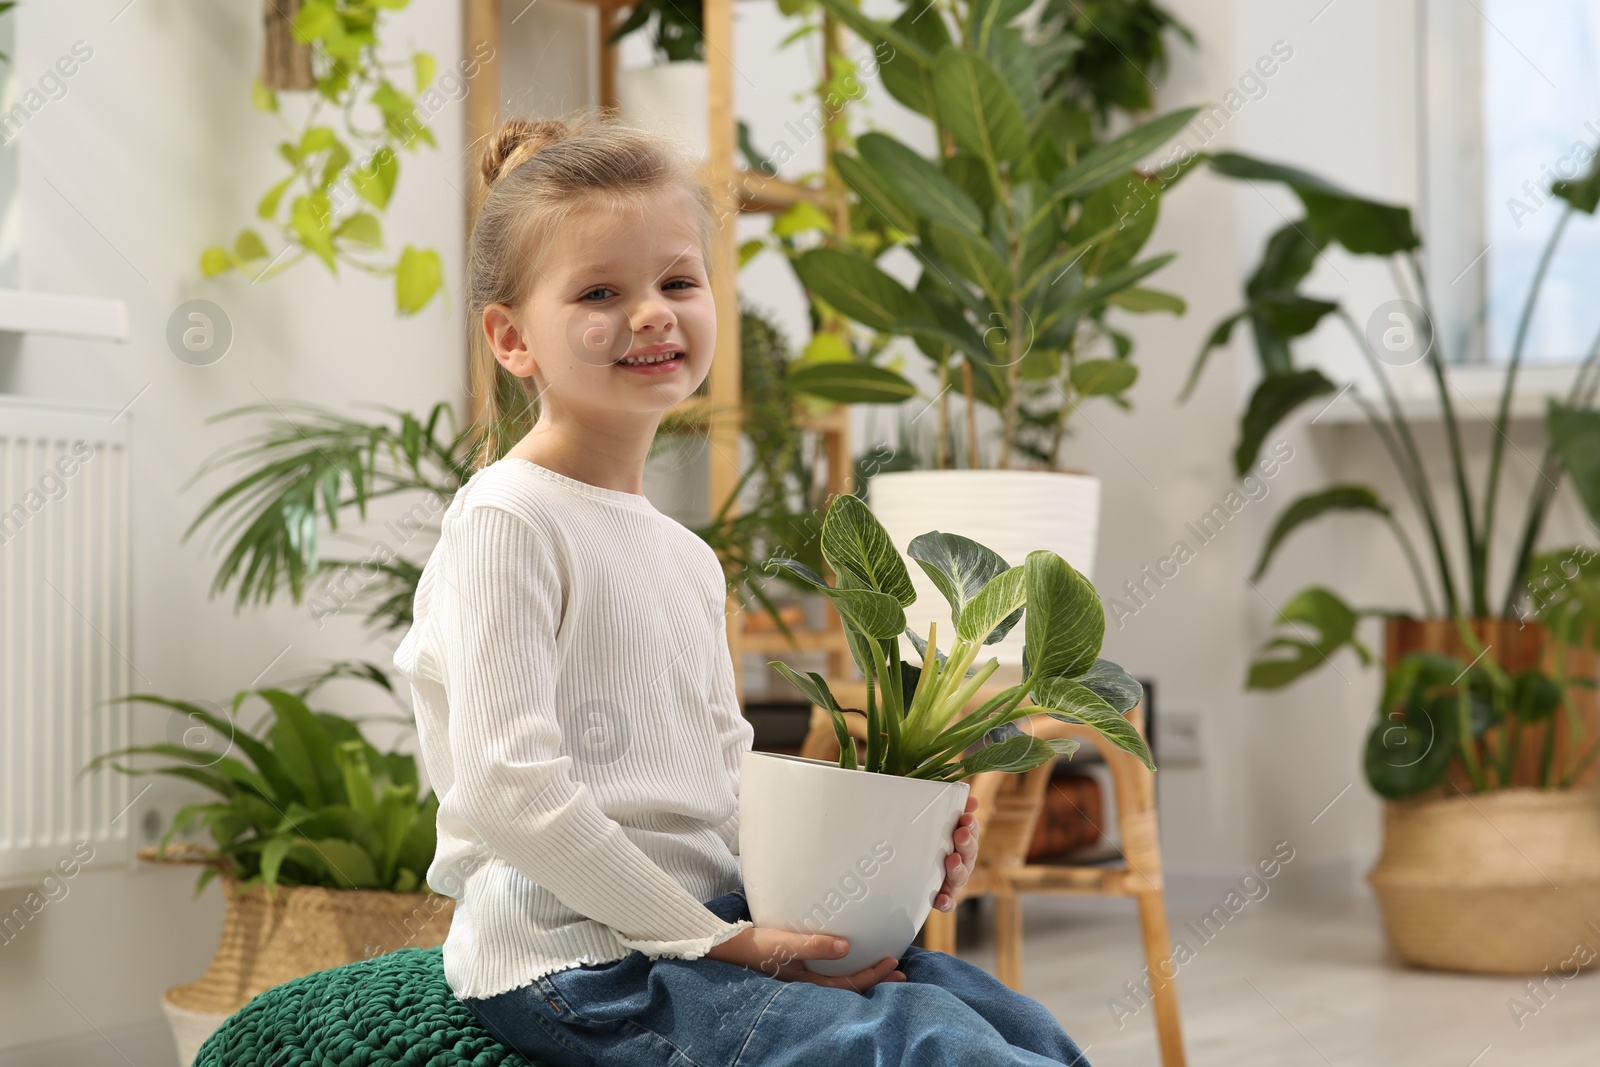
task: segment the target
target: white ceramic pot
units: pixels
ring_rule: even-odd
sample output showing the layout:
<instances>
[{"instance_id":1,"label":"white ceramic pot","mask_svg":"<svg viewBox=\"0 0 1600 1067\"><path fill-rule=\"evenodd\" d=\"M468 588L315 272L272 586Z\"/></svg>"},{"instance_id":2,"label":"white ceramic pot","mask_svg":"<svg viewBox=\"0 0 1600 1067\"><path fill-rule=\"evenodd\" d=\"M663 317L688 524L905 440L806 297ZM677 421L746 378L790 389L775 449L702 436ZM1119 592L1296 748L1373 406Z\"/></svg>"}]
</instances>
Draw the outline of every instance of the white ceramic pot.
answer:
<instances>
[{"instance_id":1,"label":"white ceramic pot","mask_svg":"<svg viewBox=\"0 0 1600 1067\"><path fill-rule=\"evenodd\" d=\"M697 160L709 157L709 104L707 67L703 61L681 61L616 71L616 89L621 120L628 125L670 134L682 140Z\"/></svg>"},{"instance_id":2,"label":"white ceramic pot","mask_svg":"<svg viewBox=\"0 0 1600 1067\"><path fill-rule=\"evenodd\" d=\"M804 963L813 972L834 976L858 973L887 956L899 958L921 929L944 878L944 859L952 850L951 838L970 791L967 783L944 783L841 768L834 762L751 750L743 754L740 787L740 852L746 896L755 925L806 933L828 933L848 938L851 950L844 958Z\"/></svg>"},{"instance_id":3,"label":"white ceramic pot","mask_svg":"<svg viewBox=\"0 0 1600 1067\"><path fill-rule=\"evenodd\" d=\"M1011 470L932 470L876 473L868 484L869 505L902 553L913 538L928 531L960 534L992 549L1013 566L1021 565L1030 551L1044 548L1055 552L1091 580L1096 551L1101 481L1093 476L1051 471ZM949 604L917 563L906 559L918 600L905 611L908 626L926 637L930 622L938 623L940 645L947 648L951 630ZM985 650L1005 665L1020 665L1024 630L1018 625L1001 641ZM903 654L915 657L910 642L902 638Z\"/></svg>"}]
</instances>

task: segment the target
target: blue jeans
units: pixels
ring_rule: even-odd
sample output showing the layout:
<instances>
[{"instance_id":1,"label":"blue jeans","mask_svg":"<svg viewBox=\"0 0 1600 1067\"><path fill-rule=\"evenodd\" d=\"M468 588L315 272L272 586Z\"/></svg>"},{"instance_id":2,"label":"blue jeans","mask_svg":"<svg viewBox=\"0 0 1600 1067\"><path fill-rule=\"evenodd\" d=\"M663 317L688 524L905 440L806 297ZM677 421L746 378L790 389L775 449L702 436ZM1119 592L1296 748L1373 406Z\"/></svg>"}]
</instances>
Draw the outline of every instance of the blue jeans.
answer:
<instances>
[{"instance_id":1,"label":"blue jeans","mask_svg":"<svg viewBox=\"0 0 1600 1067\"><path fill-rule=\"evenodd\" d=\"M540 977L529 985L488 998L463 999L493 1037L529 1058L556 1067L812 1067L817 1064L940 1067L1061 1064L1089 1067L1087 1060L1049 1011L1035 1000L1011 990L988 973L953 956L912 945L899 958L906 982L880 983L864 993L802 981L788 982L746 967L712 959L648 958L638 950L612 963L576 966ZM728 922L751 918L742 888L707 902L707 907Z\"/></svg>"}]
</instances>

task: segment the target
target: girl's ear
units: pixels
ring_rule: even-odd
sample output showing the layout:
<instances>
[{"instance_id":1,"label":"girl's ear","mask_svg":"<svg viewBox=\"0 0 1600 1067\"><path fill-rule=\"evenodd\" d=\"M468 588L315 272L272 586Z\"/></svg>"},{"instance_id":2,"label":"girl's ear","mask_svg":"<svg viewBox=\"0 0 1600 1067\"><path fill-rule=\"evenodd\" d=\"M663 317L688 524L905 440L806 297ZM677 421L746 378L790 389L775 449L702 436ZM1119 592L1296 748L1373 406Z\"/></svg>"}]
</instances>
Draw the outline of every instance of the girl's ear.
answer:
<instances>
[{"instance_id":1,"label":"girl's ear","mask_svg":"<svg viewBox=\"0 0 1600 1067\"><path fill-rule=\"evenodd\" d=\"M482 328L496 360L514 376L525 378L533 375L537 369L536 362L529 346L529 338L521 327L517 313L506 305L495 303L486 306L483 313Z\"/></svg>"}]
</instances>

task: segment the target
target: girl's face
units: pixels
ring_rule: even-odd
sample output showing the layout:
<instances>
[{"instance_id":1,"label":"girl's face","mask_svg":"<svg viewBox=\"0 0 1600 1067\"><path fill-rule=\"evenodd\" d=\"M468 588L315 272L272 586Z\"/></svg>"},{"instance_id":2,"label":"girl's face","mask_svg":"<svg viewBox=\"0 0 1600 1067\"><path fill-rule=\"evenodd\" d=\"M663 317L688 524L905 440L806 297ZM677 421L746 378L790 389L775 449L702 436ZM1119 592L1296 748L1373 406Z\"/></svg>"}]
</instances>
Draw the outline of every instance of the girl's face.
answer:
<instances>
[{"instance_id":1,"label":"girl's face","mask_svg":"<svg viewBox=\"0 0 1600 1067\"><path fill-rule=\"evenodd\" d=\"M542 400L564 409L590 413L663 411L689 397L708 375L716 339L715 309L688 191L674 189L652 194L624 210L600 205L576 208L556 230L541 273L533 279L530 294L517 309L494 304L484 310L484 326L498 359L512 374L533 379Z\"/></svg>"}]
</instances>

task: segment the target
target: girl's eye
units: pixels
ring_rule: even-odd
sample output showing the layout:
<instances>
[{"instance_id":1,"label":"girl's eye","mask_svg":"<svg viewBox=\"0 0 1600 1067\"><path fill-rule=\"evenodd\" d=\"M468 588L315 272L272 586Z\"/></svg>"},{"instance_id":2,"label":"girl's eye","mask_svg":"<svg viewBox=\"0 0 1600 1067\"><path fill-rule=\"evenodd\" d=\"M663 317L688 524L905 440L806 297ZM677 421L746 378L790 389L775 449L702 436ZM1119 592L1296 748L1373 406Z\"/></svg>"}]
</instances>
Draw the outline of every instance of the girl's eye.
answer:
<instances>
[{"instance_id":1,"label":"girl's eye","mask_svg":"<svg viewBox=\"0 0 1600 1067\"><path fill-rule=\"evenodd\" d=\"M582 299L587 301L592 296L596 293L607 292L605 293L613 292L607 287L598 287L586 293L585 293Z\"/></svg>"},{"instance_id":2,"label":"girl's eye","mask_svg":"<svg viewBox=\"0 0 1600 1067\"><path fill-rule=\"evenodd\" d=\"M666 284L670 286L681 284L691 288L695 286L694 282L688 279L676 279Z\"/></svg>"}]
</instances>

